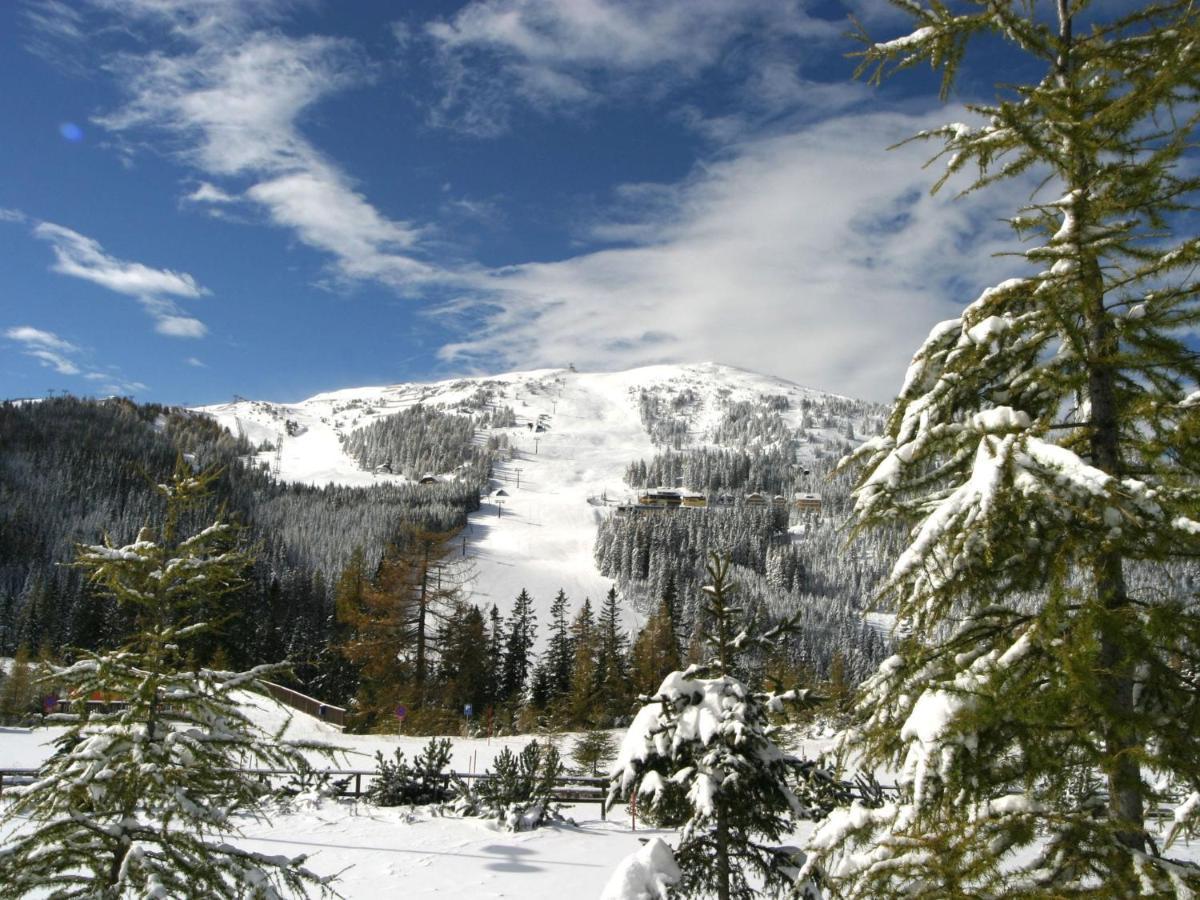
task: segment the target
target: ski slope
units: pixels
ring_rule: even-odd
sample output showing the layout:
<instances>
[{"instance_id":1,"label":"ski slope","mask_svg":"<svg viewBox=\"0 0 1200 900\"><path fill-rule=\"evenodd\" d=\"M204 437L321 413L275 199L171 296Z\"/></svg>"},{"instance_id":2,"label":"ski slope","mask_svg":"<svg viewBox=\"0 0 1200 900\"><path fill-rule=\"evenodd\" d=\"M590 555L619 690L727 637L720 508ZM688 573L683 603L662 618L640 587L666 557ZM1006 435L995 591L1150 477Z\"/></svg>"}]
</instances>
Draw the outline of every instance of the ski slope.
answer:
<instances>
[{"instance_id":1,"label":"ski slope","mask_svg":"<svg viewBox=\"0 0 1200 900\"><path fill-rule=\"evenodd\" d=\"M803 425L798 400L817 408L837 397L779 379L713 363L653 366L612 373L582 373L567 369L537 370L488 377L339 390L291 404L244 400L200 408L230 430L257 444L268 440L278 448L257 456L283 480L312 484L368 485L383 480L405 482L404 476L367 472L342 450L342 437L382 416L392 415L417 403L454 409L486 386L495 389L495 406L512 406L519 425L487 432L508 435L514 458L496 466L495 477L479 511L471 516L464 546L474 572L469 588L472 600L481 605L498 604L503 614L522 588L529 590L541 622L557 590L565 590L575 608L587 597L597 604L612 584L598 573L591 553L598 523L617 502L634 499L623 479L628 463L658 453L640 419L639 398L643 390L668 402L688 391L688 434L693 446L708 445L730 402L760 400L764 395L786 395L791 407L783 416L795 427ZM808 428L814 436L839 434L836 427ZM627 625L638 626L639 612L626 608Z\"/></svg>"}]
</instances>

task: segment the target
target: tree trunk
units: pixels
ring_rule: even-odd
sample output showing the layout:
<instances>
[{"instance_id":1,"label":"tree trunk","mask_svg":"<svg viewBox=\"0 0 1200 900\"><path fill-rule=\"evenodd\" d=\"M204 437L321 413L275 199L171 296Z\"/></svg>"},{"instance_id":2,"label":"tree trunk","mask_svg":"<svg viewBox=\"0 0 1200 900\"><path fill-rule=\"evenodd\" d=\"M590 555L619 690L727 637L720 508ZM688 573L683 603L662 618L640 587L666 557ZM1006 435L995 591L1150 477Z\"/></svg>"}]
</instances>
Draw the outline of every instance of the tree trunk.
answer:
<instances>
[{"instance_id":1,"label":"tree trunk","mask_svg":"<svg viewBox=\"0 0 1200 900\"><path fill-rule=\"evenodd\" d=\"M1139 763L1134 753L1142 744L1133 724L1134 692L1132 664L1123 645L1122 634L1129 605L1121 555L1115 551L1101 552L1091 564L1097 599L1106 613L1100 636L1099 669L1101 696L1107 698L1108 706L1103 738L1110 765L1107 774L1109 794L1108 816L1117 827L1117 840L1130 849L1146 850L1147 838L1144 827L1144 798ZM1089 290L1090 359L1089 392L1092 425L1090 447L1093 465L1116 478L1123 475L1113 359L1118 349L1116 333L1104 308L1100 268L1093 262L1093 271L1085 272Z\"/></svg>"},{"instance_id":2,"label":"tree trunk","mask_svg":"<svg viewBox=\"0 0 1200 900\"><path fill-rule=\"evenodd\" d=\"M716 836L717 890L718 900L730 900L730 875L729 842L727 812L722 804L718 802L716 812Z\"/></svg>"},{"instance_id":3,"label":"tree trunk","mask_svg":"<svg viewBox=\"0 0 1200 900\"><path fill-rule=\"evenodd\" d=\"M1132 665L1124 646L1123 633L1129 602L1120 552L1103 550L1091 562L1096 601L1104 610L1098 661L1100 694L1107 702L1102 730L1109 796L1108 817L1115 827L1117 840L1127 848L1145 851L1147 844L1143 788L1136 751L1142 743L1133 722L1134 711ZM1089 461L1098 469L1116 478L1123 476L1116 370L1119 341L1113 322L1104 305L1105 288L1102 270L1094 254L1079 243L1075 244L1082 315L1086 329L1087 392L1090 409ZM1065 136L1069 172L1064 173L1068 189L1075 193L1076 234L1083 237L1092 223L1088 197L1095 166L1073 133ZM1072 20L1067 0L1058 0L1060 54L1056 63L1059 85L1070 92L1074 81Z\"/></svg>"},{"instance_id":4,"label":"tree trunk","mask_svg":"<svg viewBox=\"0 0 1200 900\"><path fill-rule=\"evenodd\" d=\"M417 697L419 706L423 705L427 663L426 652L426 618L428 598L428 580L430 549L429 541L424 542L423 558L421 565L416 638L416 669L415 676Z\"/></svg>"}]
</instances>

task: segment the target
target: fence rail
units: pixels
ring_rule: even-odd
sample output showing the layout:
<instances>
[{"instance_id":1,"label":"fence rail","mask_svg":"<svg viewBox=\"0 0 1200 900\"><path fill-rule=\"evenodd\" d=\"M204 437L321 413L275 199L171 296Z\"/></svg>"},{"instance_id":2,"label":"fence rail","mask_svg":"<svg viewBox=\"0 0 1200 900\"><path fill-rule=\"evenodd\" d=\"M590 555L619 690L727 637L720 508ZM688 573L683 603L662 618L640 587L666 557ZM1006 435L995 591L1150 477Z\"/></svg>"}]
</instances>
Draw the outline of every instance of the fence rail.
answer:
<instances>
[{"instance_id":1,"label":"fence rail","mask_svg":"<svg viewBox=\"0 0 1200 900\"><path fill-rule=\"evenodd\" d=\"M346 709L330 705L295 690L273 682L262 681L269 695L274 699L283 704L317 718L339 728L345 728Z\"/></svg>"},{"instance_id":2,"label":"fence rail","mask_svg":"<svg viewBox=\"0 0 1200 900\"><path fill-rule=\"evenodd\" d=\"M377 774L377 770L355 769L313 769L305 771L278 769L246 769L238 771L266 782L277 780L293 783L299 788L306 786L306 782L323 781L334 786L338 796L358 799L366 794L372 780ZM601 819L605 821L608 808L608 779L580 776L561 776L555 780L555 791L551 798L555 802L575 804L597 803L601 808ZM40 770L29 768L0 768L0 796L5 788L32 783ZM494 778L492 773L470 773L453 772L445 774L446 781L455 778L466 781Z\"/></svg>"}]
</instances>

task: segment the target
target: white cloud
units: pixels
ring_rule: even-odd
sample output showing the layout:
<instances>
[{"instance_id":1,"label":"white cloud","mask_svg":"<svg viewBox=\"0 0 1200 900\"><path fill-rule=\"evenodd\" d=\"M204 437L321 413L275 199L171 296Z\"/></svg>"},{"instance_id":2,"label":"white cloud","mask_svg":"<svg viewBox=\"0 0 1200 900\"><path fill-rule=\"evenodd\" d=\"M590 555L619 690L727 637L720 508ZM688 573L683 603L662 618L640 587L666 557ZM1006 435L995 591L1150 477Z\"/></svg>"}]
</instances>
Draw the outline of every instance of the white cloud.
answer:
<instances>
[{"instance_id":1,"label":"white cloud","mask_svg":"<svg viewBox=\"0 0 1200 900\"><path fill-rule=\"evenodd\" d=\"M303 136L299 122L314 105L347 88L371 79L373 70L352 41L327 36L287 37L274 32L254 31L250 15L240 5L222 28L195 25L184 4L170 2L159 15L178 18L189 47L173 54L159 52L122 57L112 65L130 98L123 106L96 121L116 134L152 127L176 137L183 158L211 178L249 182L239 193L205 180L185 199L195 203L224 204L240 199L252 201L274 224L291 230L302 243L333 257L336 275L349 279L373 279L400 286L429 275L430 267L415 257L421 229L386 216L355 189L350 179ZM207 4L207 17L216 19L224 5ZM152 6L151 0L133 0L138 7Z\"/></svg>"},{"instance_id":2,"label":"white cloud","mask_svg":"<svg viewBox=\"0 0 1200 900\"><path fill-rule=\"evenodd\" d=\"M159 316L156 322L155 329L158 333L171 337L188 338L203 338L207 333L207 327L199 320L192 317L169 315Z\"/></svg>"},{"instance_id":3,"label":"white cloud","mask_svg":"<svg viewBox=\"0 0 1200 900\"><path fill-rule=\"evenodd\" d=\"M26 217L24 213L16 209L0 207L0 222L17 223L25 223Z\"/></svg>"},{"instance_id":4,"label":"white cloud","mask_svg":"<svg viewBox=\"0 0 1200 900\"><path fill-rule=\"evenodd\" d=\"M194 298L207 293L190 274L148 267L140 263L123 261L106 254L98 242L68 228L47 222L41 222L34 229L34 235L52 244L56 259L54 270L60 273L91 281L113 291L135 297L166 295Z\"/></svg>"},{"instance_id":5,"label":"white cloud","mask_svg":"<svg viewBox=\"0 0 1200 900\"><path fill-rule=\"evenodd\" d=\"M614 368L668 361L716 360L880 400L894 393L910 355L933 323L956 314L957 304L1012 262L993 262L989 256L1008 238L987 198L956 201L948 194L929 197L930 174L921 170L922 147L888 153L881 149L933 121L894 113L836 118L794 134L746 142L729 158L700 168L691 180L673 188L637 189L649 199L644 217L597 229L597 235L634 243L555 262L517 265L476 277L475 294L443 309L448 314L478 309L489 314L486 329L442 351L445 359L521 368L560 364L568 358L585 367Z\"/></svg>"},{"instance_id":6,"label":"white cloud","mask_svg":"<svg viewBox=\"0 0 1200 900\"><path fill-rule=\"evenodd\" d=\"M318 165L306 170L292 173L255 185L247 191L247 197L269 209L275 223L291 228L305 244L332 254L338 259L340 272L350 278L376 279L400 284L430 274L431 268L402 252L416 244L419 232L405 224L386 219L360 194L346 186L337 172L328 166Z\"/></svg>"},{"instance_id":7,"label":"white cloud","mask_svg":"<svg viewBox=\"0 0 1200 900\"><path fill-rule=\"evenodd\" d=\"M210 183L201 181L191 193L185 196L183 200L188 203L226 205L238 203L238 198L232 195Z\"/></svg>"},{"instance_id":8,"label":"white cloud","mask_svg":"<svg viewBox=\"0 0 1200 900\"><path fill-rule=\"evenodd\" d=\"M141 263L120 260L106 253L97 241L63 226L41 221L33 228L34 235L50 243L56 260L52 269L62 274L92 282L109 290L135 298L156 322L156 329L161 333L178 337L202 337L207 330L199 320L181 315L173 298L195 299L208 293L190 274L149 267Z\"/></svg>"},{"instance_id":9,"label":"white cloud","mask_svg":"<svg viewBox=\"0 0 1200 900\"><path fill-rule=\"evenodd\" d=\"M184 361L186 365L197 368L207 368L207 365L201 360L194 356L192 357L187 357Z\"/></svg>"}]
</instances>

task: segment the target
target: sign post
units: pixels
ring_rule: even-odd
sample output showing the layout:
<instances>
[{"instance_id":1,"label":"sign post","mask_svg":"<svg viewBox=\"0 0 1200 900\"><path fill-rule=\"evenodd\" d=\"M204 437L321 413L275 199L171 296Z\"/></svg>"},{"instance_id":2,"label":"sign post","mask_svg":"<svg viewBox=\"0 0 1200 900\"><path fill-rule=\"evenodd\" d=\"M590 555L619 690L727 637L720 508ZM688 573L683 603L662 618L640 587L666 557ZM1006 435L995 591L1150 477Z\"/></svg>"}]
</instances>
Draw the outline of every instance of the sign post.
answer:
<instances>
[{"instance_id":1,"label":"sign post","mask_svg":"<svg viewBox=\"0 0 1200 900\"><path fill-rule=\"evenodd\" d=\"M407 714L407 710L405 706L401 704L395 708L395 715L398 721L398 734L400 733Z\"/></svg>"}]
</instances>

